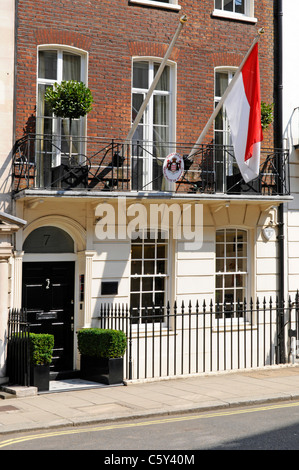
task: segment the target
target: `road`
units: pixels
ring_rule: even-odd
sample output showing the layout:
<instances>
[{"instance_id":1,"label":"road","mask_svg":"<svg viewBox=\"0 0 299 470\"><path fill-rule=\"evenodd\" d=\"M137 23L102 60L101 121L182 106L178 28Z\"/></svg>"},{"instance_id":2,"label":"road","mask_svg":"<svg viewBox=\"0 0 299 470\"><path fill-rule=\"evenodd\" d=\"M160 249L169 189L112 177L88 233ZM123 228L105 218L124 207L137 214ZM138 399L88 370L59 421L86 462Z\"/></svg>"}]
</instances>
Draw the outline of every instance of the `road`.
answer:
<instances>
[{"instance_id":1,"label":"road","mask_svg":"<svg viewBox=\"0 0 299 470\"><path fill-rule=\"evenodd\" d=\"M61 428L45 431L11 434L4 436L0 436L0 450L102 450L100 456L104 464L125 464L134 468L149 463L153 465L170 464L183 464L192 465L198 463L199 451L204 450L299 450L299 402L290 401L251 407L224 409L220 410L194 414L164 416L149 419L121 421L107 424L100 424L92 426ZM121 461L122 456L133 460Z\"/></svg>"}]
</instances>

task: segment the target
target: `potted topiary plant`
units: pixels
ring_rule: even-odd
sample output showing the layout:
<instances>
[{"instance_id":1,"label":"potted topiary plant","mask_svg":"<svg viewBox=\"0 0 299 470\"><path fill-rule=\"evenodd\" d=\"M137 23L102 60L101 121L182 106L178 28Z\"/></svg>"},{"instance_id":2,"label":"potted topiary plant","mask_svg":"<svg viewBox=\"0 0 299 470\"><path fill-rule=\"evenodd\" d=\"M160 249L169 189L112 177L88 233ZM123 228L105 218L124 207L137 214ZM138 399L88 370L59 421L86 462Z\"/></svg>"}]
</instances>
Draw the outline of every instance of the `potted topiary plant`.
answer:
<instances>
[{"instance_id":1,"label":"potted topiary plant","mask_svg":"<svg viewBox=\"0 0 299 470\"><path fill-rule=\"evenodd\" d=\"M119 330L92 328L88 328L77 331L78 343L78 348L81 355L81 365L80 367L81 377L93 381L110 385L115 384L119 384L123 382L123 359L127 346L127 339L125 333Z\"/></svg>"},{"instance_id":2,"label":"potted topiary plant","mask_svg":"<svg viewBox=\"0 0 299 470\"><path fill-rule=\"evenodd\" d=\"M49 334L45 334L29 333L30 355L30 384L37 387L39 391L45 391L49 389L50 365L52 361L53 350L54 344L54 336Z\"/></svg>"}]
</instances>

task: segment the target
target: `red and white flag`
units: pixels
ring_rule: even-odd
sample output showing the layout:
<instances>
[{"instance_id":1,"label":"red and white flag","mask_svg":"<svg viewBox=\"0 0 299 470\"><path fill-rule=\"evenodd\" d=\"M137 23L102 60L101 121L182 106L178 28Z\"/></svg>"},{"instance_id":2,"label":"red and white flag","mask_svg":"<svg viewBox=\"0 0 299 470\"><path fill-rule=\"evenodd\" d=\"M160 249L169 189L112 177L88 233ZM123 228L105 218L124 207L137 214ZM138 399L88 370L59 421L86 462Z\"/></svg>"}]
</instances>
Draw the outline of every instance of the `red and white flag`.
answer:
<instances>
[{"instance_id":1,"label":"red and white flag","mask_svg":"<svg viewBox=\"0 0 299 470\"><path fill-rule=\"evenodd\" d=\"M259 73L258 50L258 44L255 44L244 65L231 90L225 100L225 105L230 127L232 140L236 159L241 173L245 182L248 182L255 178L259 175L260 155L260 147L263 139L261 123L260 75Z\"/></svg>"}]
</instances>

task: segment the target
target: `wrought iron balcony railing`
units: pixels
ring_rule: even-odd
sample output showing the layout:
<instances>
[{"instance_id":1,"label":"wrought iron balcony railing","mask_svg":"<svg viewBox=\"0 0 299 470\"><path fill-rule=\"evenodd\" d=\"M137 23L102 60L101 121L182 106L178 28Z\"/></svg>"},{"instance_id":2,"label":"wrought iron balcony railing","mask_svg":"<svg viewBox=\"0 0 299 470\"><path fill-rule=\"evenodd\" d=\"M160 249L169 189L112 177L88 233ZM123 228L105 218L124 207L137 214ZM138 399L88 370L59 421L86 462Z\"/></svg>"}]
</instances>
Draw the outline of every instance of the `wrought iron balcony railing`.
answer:
<instances>
[{"instance_id":1,"label":"wrought iron balcony railing","mask_svg":"<svg viewBox=\"0 0 299 470\"><path fill-rule=\"evenodd\" d=\"M60 139L56 136L44 136L28 135L15 143L13 162L13 183L15 193L25 189L37 189L89 191L162 191L181 193L206 193L245 194L280 196L289 195L289 158L288 151L280 149L263 150L261 154L260 173L259 177L246 184L242 178L235 159L232 147L211 144L198 146L197 150L190 155L193 143L165 143L138 141L131 143L93 138L72 138L72 152L69 151L68 138ZM170 183L163 177L163 161L171 152L176 152L184 158L184 171L178 182Z\"/></svg>"}]
</instances>

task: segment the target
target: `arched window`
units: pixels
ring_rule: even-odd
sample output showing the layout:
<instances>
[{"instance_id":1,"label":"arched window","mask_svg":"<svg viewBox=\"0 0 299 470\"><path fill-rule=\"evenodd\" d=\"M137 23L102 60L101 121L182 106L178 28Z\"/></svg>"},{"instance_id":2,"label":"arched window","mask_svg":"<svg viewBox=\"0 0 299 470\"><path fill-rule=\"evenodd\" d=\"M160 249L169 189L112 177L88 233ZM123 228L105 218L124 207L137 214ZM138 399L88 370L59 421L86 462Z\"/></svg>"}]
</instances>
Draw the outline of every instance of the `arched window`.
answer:
<instances>
[{"instance_id":1,"label":"arched window","mask_svg":"<svg viewBox=\"0 0 299 470\"><path fill-rule=\"evenodd\" d=\"M87 58L86 53L73 48L48 46L39 48L38 53L37 99L36 125L37 141L37 175L39 186L47 186L50 182L51 168L59 165L68 159L69 151L69 120L55 117L47 105L44 98L47 87L53 87L55 83L71 80L86 82L86 68ZM82 118L72 120L72 133L73 139L72 156L75 160L77 155L83 153L82 142L82 138L85 134L86 118Z\"/></svg>"},{"instance_id":2,"label":"arched window","mask_svg":"<svg viewBox=\"0 0 299 470\"><path fill-rule=\"evenodd\" d=\"M232 152L227 152L225 147L231 145L229 126L224 104L220 110L214 121L214 141L217 146L215 152L216 180L216 189L220 192L225 192L227 189L227 182L226 177L231 176L235 173L239 172L236 162L232 155ZM231 80L235 74L236 68L219 67L215 69L215 88L214 105L216 107Z\"/></svg>"},{"instance_id":3,"label":"arched window","mask_svg":"<svg viewBox=\"0 0 299 470\"><path fill-rule=\"evenodd\" d=\"M165 65L164 70L156 87L133 137L134 144L132 153L133 179L133 188L136 189L154 190L165 189L161 187L163 182L162 171L163 159L173 150L171 142L175 140L174 132L175 126L175 120L174 111L175 107L174 84L175 79L174 74L175 70L173 64ZM159 59L134 59L133 63L132 100L132 121L133 123L139 110L145 98L160 64Z\"/></svg>"}]
</instances>

